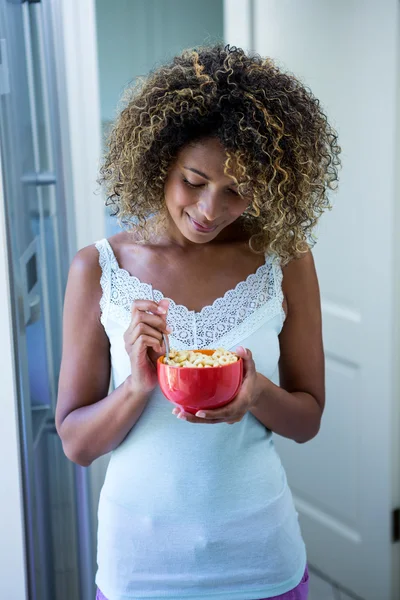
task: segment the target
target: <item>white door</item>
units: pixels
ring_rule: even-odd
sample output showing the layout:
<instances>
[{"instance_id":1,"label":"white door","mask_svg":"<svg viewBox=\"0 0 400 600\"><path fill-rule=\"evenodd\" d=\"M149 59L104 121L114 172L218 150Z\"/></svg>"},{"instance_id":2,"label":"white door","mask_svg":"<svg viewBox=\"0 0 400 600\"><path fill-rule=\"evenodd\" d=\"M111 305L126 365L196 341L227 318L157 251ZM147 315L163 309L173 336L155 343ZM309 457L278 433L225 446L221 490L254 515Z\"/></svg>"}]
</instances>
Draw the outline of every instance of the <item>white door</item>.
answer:
<instances>
[{"instance_id":1,"label":"white door","mask_svg":"<svg viewBox=\"0 0 400 600\"><path fill-rule=\"evenodd\" d=\"M326 369L327 405L320 434L308 444L301 445L277 438L277 446L287 471L299 514L311 565L349 592L367 600L399 600L400 590L395 589L393 560L395 548L392 542L392 510L397 499L394 487L394 436L392 422L399 416L394 407L394 281L395 277L394 252L396 85L396 46L398 39L398 3L394 0L380 3L360 0L330 2L279 0L253 0L253 24L249 29L249 45L262 55L278 59L280 65L299 76L320 100L333 126L338 130L343 162L339 192L332 196L335 209L324 216L318 231L319 240L314 249L322 296ZM235 22L241 26L231 13L225 41L235 45ZM225 10L237 10L236 2L226 0Z\"/></svg>"}]
</instances>

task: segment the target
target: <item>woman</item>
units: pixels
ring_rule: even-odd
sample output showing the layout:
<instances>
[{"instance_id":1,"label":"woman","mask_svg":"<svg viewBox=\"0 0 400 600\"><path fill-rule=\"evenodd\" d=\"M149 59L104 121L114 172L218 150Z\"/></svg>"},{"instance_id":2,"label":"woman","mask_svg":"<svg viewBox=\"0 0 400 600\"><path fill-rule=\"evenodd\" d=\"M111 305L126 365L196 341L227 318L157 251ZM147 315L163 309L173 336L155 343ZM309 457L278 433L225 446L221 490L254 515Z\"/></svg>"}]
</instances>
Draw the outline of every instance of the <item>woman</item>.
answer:
<instances>
[{"instance_id":1,"label":"woman","mask_svg":"<svg viewBox=\"0 0 400 600\"><path fill-rule=\"evenodd\" d=\"M112 129L101 175L125 231L80 250L72 262L65 299L63 350L56 421L66 456L85 467L105 453L112 452L99 504L97 596L103 600L134 600L163 598L220 600L305 599L308 587L306 552L286 475L274 447L272 431L302 444L314 437L318 431L324 406L324 367L319 290L312 254L312 231L324 209L329 207L327 193L337 179L340 149L335 135L313 94L294 77L279 70L272 60L249 55L233 47L215 46L186 51L152 73L131 91ZM164 351L162 333L169 334L172 348L234 348L244 361L246 375L237 397L223 409L203 411L192 415L169 405L158 387L155 362ZM279 364L280 386L270 380ZM115 390L108 394L111 369Z\"/></svg>"}]
</instances>

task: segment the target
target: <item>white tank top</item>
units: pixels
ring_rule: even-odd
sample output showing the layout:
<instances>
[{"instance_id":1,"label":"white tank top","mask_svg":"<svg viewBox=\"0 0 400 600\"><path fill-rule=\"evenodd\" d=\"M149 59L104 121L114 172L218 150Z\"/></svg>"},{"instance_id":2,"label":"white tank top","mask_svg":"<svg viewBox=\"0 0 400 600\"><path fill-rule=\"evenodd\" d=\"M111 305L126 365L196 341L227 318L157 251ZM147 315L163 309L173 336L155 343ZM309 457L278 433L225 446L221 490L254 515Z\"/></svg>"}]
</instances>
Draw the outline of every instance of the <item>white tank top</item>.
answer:
<instances>
[{"instance_id":1,"label":"white tank top","mask_svg":"<svg viewBox=\"0 0 400 600\"><path fill-rule=\"evenodd\" d=\"M282 594L296 587L302 579L306 564L306 554L291 493L270 432L250 412L237 424L194 424L177 419L172 413L173 406L156 387L143 413L126 438L112 453L99 501L98 564L96 583L108 600L182 599L199 600L256 600ZM252 350L257 370L269 378L276 370L280 353L278 337L284 321L281 267L277 259L266 255L265 263L245 280L199 313L171 301L167 321L174 329L169 341L175 349L224 347L232 350L239 344ZM108 241L104 239L96 243L102 272L101 320L110 341L113 381L117 388L130 373L130 362L124 347L123 335L130 322L130 310L133 299L151 299L151 287L120 268ZM161 292L154 290L156 302L163 297Z\"/></svg>"}]
</instances>

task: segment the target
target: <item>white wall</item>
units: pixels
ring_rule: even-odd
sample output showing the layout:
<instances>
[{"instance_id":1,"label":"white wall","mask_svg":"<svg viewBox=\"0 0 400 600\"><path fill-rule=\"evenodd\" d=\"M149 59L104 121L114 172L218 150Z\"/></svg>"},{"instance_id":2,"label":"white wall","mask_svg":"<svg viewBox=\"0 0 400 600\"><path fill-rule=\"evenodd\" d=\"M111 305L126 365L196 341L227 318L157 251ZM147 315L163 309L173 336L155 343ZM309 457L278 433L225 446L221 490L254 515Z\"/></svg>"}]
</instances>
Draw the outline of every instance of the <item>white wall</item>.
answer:
<instances>
[{"instance_id":1,"label":"white wall","mask_svg":"<svg viewBox=\"0 0 400 600\"><path fill-rule=\"evenodd\" d=\"M57 13L57 32L60 36L61 56L57 56L59 72L59 93L62 109L66 111L66 119L61 122L61 133L63 150L69 154L65 163L66 172L65 177L70 176L72 180L66 187L72 191L72 196L68 200L73 206L73 210L68 212L75 216L75 241L76 247L71 250L73 255L78 248L91 244L104 236L105 226L103 199L97 181L101 154L101 130L97 55L94 0L58 0L59 6Z\"/></svg>"},{"instance_id":2,"label":"white wall","mask_svg":"<svg viewBox=\"0 0 400 600\"><path fill-rule=\"evenodd\" d=\"M96 0L97 41L100 88L100 97L102 128L104 132L109 122L113 120L118 109L118 104L124 88L134 81L137 76L144 75L157 65L171 58L185 48L205 44L223 42L223 0L203 0L201 4L194 0ZM106 236L109 237L120 230L115 218L107 217L106 222Z\"/></svg>"},{"instance_id":3,"label":"white wall","mask_svg":"<svg viewBox=\"0 0 400 600\"><path fill-rule=\"evenodd\" d=\"M241 48L246 51L252 50L253 40L254 35L253 28L253 10L254 8L252 0L224 0L224 37L225 43Z\"/></svg>"},{"instance_id":4,"label":"white wall","mask_svg":"<svg viewBox=\"0 0 400 600\"><path fill-rule=\"evenodd\" d=\"M223 11L222 0L204 0L200 3L196 0L96 0L96 8L98 55L100 73L101 121L113 120L117 103L122 89L137 76L146 74L156 64L170 58L184 48L201 44L206 42L213 43L222 41L223 27Z\"/></svg>"}]
</instances>

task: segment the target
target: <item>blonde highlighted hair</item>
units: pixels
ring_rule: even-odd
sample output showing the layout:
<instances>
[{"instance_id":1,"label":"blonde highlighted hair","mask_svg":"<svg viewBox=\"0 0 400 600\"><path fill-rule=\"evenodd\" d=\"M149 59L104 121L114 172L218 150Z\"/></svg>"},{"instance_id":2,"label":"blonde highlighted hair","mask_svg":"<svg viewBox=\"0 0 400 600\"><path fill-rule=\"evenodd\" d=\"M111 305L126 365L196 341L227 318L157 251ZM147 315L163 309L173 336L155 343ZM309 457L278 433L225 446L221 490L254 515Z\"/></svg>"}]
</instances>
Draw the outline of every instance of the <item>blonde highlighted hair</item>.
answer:
<instances>
[{"instance_id":1,"label":"blonde highlighted hair","mask_svg":"<svg viewBox=\"0 0 400 600\"><path fill-rule=\"evenodd\" d=\"M185 144L210 136L218 138L226 150L225 173L234 178L242 195L251 195L251 206L240 218L248 231L250 246L257 252L271 251L279 255L284 265L315 244L314 228L323 211L331 208L327 191L336 189L341 149L337 142L337 135L311 91L293 75L282 71L272 59L247 54L239 48L216 45L186 50L167 64L158 68L126 90L121 109L108 134L107 149L101 169L99 182L105 186L108 204L124 226L143 230L144 240L155 223L162 223L165 212L164 185L168 170L178 152ZM160 219L151 219L151 215L159 215Z\"/></svg>"}]
</instances>

